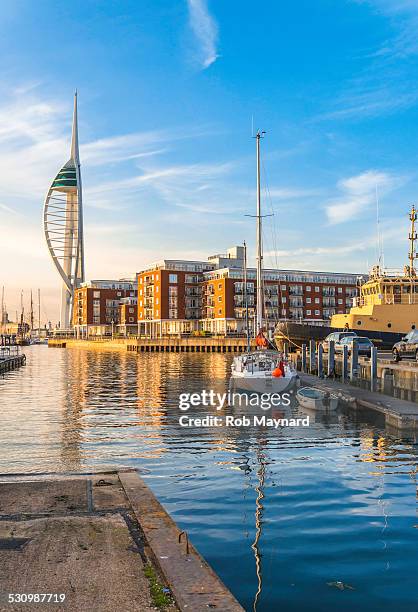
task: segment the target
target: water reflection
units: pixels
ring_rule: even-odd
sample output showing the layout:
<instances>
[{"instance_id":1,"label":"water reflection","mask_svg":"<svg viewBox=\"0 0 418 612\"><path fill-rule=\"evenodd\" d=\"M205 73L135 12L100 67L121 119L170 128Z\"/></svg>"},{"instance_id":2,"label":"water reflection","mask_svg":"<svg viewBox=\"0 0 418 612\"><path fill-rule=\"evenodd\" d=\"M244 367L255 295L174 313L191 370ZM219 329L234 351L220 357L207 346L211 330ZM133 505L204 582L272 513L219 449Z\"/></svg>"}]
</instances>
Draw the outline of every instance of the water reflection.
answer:
<instances>
[{"instance_id":1,"label":"water reflection","mask_svg":"<svg viewBox=\"0 0 418 612\"><path fill-rule=\"evenodd\" d=\"M41 346L27 348L28 365L0 380L0 472L86 470L128 465L140 469L163 503L247 610L305 610L308 602L311 610L382 610L394 601L401 611L416 610L417 527L417 440L389 432L379 419L352 416L342 405L334 412L308 411L293 404L270 412L277 418L309 414L310 426L305 428L227 427L180 427L179 420L178 394L211 388L225 393L230 369L230 356L218 354L152 354L50 349ZM340 581L354 586L354 591L342 592L328 585ZM242 409L230 405L217 413L239 415ZM201 407L188 410L189 416L202 416ZM202 412L216 414L216 410L208 407Z\"/></svg>"}]
</instances>

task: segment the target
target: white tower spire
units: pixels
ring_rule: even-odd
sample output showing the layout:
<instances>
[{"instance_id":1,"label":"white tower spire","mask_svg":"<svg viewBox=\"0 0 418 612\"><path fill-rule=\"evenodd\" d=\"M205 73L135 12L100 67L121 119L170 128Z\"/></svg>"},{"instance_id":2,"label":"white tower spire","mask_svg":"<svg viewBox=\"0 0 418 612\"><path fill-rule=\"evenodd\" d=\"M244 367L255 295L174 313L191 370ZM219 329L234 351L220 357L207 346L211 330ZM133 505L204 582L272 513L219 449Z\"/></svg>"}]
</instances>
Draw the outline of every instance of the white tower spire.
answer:
<instances>
[{"instance_id":1,"label":"white tower spire","mask_svg":"<svg viewBox=\"0 0 418 612\"><path fill-rule=\"evenodd\" d=\"M48 248L55 266L63 281L62 289L60 322L61 328L68 329L72 326L74 290L84 281L84 252L83 229L82 193L78 139L77 94L75 91L71 147L70 158L58 173L50 187L44 203L44 230Z\"/></svg>"}]
</instances>

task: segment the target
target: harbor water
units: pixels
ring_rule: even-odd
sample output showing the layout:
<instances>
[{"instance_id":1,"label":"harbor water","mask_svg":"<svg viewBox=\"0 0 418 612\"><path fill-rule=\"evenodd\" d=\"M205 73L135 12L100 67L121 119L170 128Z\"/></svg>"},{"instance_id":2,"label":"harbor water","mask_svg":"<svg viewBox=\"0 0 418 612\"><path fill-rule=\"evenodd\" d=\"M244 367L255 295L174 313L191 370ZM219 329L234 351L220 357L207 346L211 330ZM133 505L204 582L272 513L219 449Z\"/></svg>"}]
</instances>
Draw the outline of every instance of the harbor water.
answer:
<instances>
[{"instance_id":1,"label":"harbor water","mask_svg":"<svg viewBox=\"0 0 418 612\"><path fill-rule=\"evenodd\" d=\"M131 353L77 349L53 349L46 346L26 347L27 365L0 378L0 473L87 471L125 466L136 467L176 522L189 533L189 537L247 611L332 611L397 609L406 612L418 610L417 441L388 434L381 422L372 418L356 419L343 409L331 417L311 418L310 426L294 428L232 427L180 427L179 394L227 386L231 357L226 354ZM202 407L189 410L190 416L205 416Z\"/></svg>"}]
</instances>

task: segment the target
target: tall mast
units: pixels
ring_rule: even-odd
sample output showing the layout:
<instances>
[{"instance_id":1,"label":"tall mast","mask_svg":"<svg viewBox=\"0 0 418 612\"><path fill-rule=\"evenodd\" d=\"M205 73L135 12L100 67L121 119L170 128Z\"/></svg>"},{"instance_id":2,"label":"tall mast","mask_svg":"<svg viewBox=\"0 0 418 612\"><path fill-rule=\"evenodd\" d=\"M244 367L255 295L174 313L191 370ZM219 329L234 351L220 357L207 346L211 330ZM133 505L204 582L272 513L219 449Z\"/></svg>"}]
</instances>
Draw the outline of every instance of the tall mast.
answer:
<instances>
[{"instance_id":1,"label":"tall mast","mask_svg":"<svg viewBox=\"0 0 418 612\"><path fill-rule=\"evenodd\" d=\"M263 311L264 301L262 275L262 238L261 193L260 170L260 140L265 133L258 131L256 135L257 180L257 190L256 239L257 267L256 284L257 282L256 309L256 335L263 329Z\"/></svg>"},{"instance_id":2,"label":"tall mast","mask_svg":"<svg viewBox=\"0 0 418 612\"><path fill-rule=\"evenodd\" d=\"M411 221L411 230L409 234L410 248L408 256L409 262L409 272L410 276L415 276L416 272L415 273L414 261L416 256L415 249L415 243L417 239L417 233L415 230L415 223L417 219L417 214L413 204L409 217Z\"/></svg>"}]
</instances>

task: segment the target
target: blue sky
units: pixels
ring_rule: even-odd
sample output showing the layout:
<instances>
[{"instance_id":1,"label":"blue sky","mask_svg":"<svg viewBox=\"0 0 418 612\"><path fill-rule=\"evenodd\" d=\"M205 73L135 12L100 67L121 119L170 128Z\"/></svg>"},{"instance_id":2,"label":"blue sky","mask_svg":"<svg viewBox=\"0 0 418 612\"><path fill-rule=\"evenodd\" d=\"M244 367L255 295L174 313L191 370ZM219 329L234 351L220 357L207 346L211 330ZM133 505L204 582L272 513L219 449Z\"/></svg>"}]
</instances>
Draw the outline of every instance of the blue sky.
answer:
<instances>
[{"instance_id":1,"label":"blue sky","mask_svg":"<svg viewBox=\"0 0 418 612\"><path fill-rule=\"evenodd\" d=\"M249 0L168 0L41 2L3 0L0 28L0 151L2 239L0 243L1 278L11 315L18 304L20 290L41 287L45 298L42 316L57 320L59 279L48 257L41 229L42 202L51 180L68 157L73 89L79 90L80 141L85 210L86 270L88 278L123 277L162 257L202 258L246 240L254 253L254 221L244 216L255 207L254 141L251 137L252 124L267 131L263 145L263 202L265 213L275 212L265 228L266 265L294 268L362 272L376 260L376 185L378 190L386 266L401 267L406 259L407 211L418 193L418 3L406 0L346 0L264 1L259 7Z\"/></svg>"}]
</instances>

